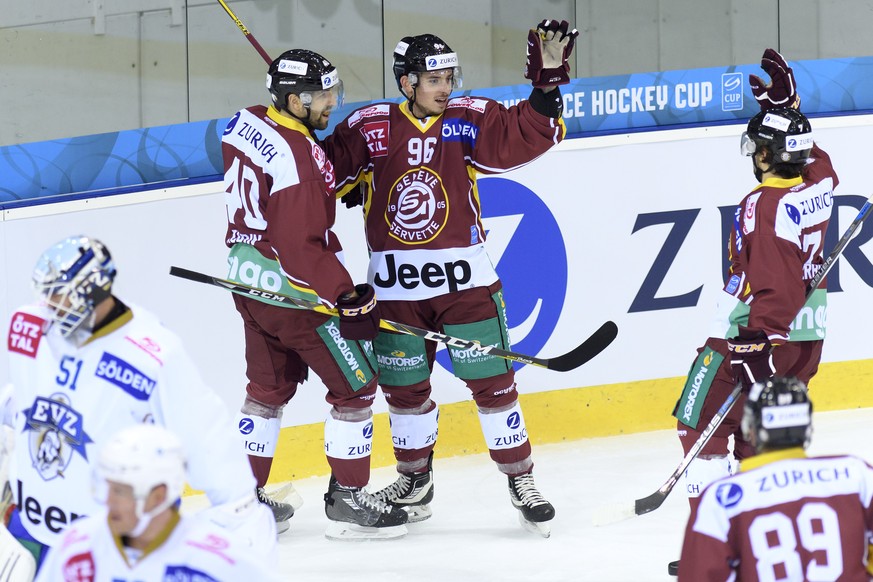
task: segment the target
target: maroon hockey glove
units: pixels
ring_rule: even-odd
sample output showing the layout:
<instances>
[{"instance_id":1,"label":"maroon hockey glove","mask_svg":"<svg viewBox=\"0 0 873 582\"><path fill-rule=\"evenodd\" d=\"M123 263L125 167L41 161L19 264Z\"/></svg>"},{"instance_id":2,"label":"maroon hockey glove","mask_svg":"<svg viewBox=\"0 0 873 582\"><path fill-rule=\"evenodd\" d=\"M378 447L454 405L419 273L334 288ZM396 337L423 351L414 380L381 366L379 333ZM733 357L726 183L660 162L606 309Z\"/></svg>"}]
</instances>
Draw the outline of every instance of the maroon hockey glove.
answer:
<instances>
[{"instance_id":1,"label":"maroon hockey glove","mask_svg":"<svg viewBox=\"0 0 873 582\"><path fill-rule=\"evenodd\" d=\"M759 76L749 75L751 89L760 106L762 111L778 108L792 107L797 100L796 87L793 71L781 55L773 49L767 48L762 56L761 66L771 79L770 84L765 84Z\"/></svg>"},{"instance_id":2,"label":"maroon hockey glove","mask_svg":"<svg viewBox=\"0 0 873 582\"><path fill-rule=\"evenodd\" d=\"M568 61L579 33L576 29L568 31L569 25L568 21L544 20L528 33L527 58L524 73L524 77L530 80L535 88L540 88L568 84L570 68Z\"/></svg>"},{"instance_id":3,"label":"maroon hockey glove","mask_svg":"<svg viewBox=\"0 0 873 582\"><path fill-rule=\"evenodd\" d=\"M731 356L730 362L736 381L742 383L744 393L748 393L752 385L757 382L761 382L771 377L775 372L773 367L771 354L772 348L770 341L762 331L749 330L741 327L738 337L727 340Z\"/></svg>"},{"instance_id":4,"label":"maroon hockey glove","mask_svg":"<svg viewBox=\"0 0 873 582\"><path fill-rule=\"evenodd\" d=\"M337 306L340 322L340 333L346 340L367 340L372 341L376 336L379 330L380 317L373 287L367 284L360 284L355 286L354 293L342 294L337 300Z\"/></svg>"}]
</instances>

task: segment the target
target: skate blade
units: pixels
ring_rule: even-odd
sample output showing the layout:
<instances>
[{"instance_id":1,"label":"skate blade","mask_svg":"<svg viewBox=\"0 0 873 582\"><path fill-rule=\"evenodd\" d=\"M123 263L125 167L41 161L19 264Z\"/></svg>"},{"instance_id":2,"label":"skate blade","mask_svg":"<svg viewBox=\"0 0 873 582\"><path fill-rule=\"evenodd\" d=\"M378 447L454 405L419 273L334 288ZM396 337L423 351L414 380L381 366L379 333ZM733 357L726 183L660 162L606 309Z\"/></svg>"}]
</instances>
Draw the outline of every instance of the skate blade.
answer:
<instances>
[{"instance_id":1,"label":"skate blade","mask_svg":"<svg viewBox=\"0 0 873 582\"><path fill-rule=\"evenodd\" d=\"M277 536L283 534L281 533L287 532L290 528L290 519L285 521L280 522L276 522L276 530Z\"/></svg>"},{"instance_id":2,"label":"skate blade","mask_svg":"<svg viewBox=\"0 0 873 582\"><path fill-rule=\"evenodd\" d=\"M285 502L291 505L294 509L296 511L303 505L304 501L301 495L295 489L292 482L288 482L279 487L274 491L268 493L271 498L280 502Z\"/></svg>"},{"instance_id":3,"label":"skate blade","mask_svg":"<svg viewBox=\"0 0 873 582\"><path fill-rule=\"evenodd\" d=\"M339 522L331 521L328 526L325 532L325 538L336 541L377 541L399 539L406 536L408 532L407 528L403 525L379 528L363 526L345 522Z\"/></svg>"},{"instance_id":4,"label":"skate blade","mask_svg":"<svg viewBox=\"0 0 873 582\"><path fill-rule=\"evenodd\" d=\"M524 518L523 514L519 510L519 523L528 531L546 538L550 537L551 530L549 522L532 522Z\"/></svg>"},{"instance_id":5,"label":"skate blade","mask_svg":"<svg viewBox=\"0 0 873 582\"><path fill-rule=\"evenodd\" d=\"M418 505L406 507L403 507L404 511L408 514L408 523L414 523L426 520L432 516L432 511L428 503L423 505Z\"/></svg>"}]
</instances>

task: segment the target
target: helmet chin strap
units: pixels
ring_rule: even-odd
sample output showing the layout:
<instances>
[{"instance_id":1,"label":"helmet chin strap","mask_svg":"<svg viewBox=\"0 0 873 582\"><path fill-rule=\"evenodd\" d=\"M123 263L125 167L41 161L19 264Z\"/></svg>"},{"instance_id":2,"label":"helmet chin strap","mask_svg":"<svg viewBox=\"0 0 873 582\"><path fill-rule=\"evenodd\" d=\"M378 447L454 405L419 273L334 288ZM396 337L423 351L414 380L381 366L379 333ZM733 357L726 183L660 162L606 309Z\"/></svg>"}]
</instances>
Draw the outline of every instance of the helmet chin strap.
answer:
<instances>
[{"instance_id":1,"label":"helmet chin strap","mask_svg":"<svg viewBox=\"0 0 873 582\"><path fill-rule=\"evenodd\" d=\"M127 537L136 538L142 535L155 517L173 504L175 500L166 499L150 511L145 512L144 507L146 499L144 496L136 500L136 514L138 521L132 531L127 534Z\"/></svg>"}]
</instances>

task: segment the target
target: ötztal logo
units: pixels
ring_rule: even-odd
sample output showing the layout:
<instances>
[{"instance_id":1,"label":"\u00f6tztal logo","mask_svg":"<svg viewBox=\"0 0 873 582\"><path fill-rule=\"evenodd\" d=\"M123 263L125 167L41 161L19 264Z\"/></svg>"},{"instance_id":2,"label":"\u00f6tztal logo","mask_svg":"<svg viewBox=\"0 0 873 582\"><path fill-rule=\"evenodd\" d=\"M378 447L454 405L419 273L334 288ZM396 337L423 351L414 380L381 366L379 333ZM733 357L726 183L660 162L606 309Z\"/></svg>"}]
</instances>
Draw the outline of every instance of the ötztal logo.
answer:
<instances>
[{"instance_id":1,"label":"\u00f6tztal logo","mask_svg":"<svg viewBox=\"0 0 873 582\"><path fill-rule=\"evenodd\" d=\"M390 236L406 244L423 244L434 239L445 225L449 210L447 197L440 176L425 166L407 172L396 181L392 188L385 214Z\"/></svg>"}]
</instances>

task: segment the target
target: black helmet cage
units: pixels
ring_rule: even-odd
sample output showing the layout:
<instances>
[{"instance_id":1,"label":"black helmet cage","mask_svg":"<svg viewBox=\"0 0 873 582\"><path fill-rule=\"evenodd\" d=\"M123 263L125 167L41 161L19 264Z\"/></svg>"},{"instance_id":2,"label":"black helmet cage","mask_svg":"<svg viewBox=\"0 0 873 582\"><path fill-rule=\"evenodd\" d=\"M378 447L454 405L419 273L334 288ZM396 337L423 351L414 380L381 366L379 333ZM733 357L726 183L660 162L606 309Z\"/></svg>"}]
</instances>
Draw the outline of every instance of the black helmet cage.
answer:
<instances>
[{"instance_id":1,"label":"black helmet cage","mask_svg":"<svg viewBox=\"0 0 873 582\"><path fill-rule=\"evenodd\" d=\"M266 86L270 94L273 103L276 108L282 110L287 108L287 98L289 94L295 94L299 96L304 106L308 108L312 104L312 92L327 91L334 91L337 95L337 107L342 106L343 87L336 68L326 58L315 52L303 49L292 49L282 54L270 64L266 78Z\"/></svg>"},{"instance_id":2,"label":"black helmet cage","mask_svg":"<svg viewBox=\"0 0 873 582\"><path fill-rule=\"evenodd\" d=\"M757 437L757 448L784 448L801 446L805 448L809 443L812 430L811 418L812 412L812 404L809 399L806 385L797 378L774 377L753 385L747 398L742 419L742 430L747 439L753 434Z\"/></svg>"},{"instance_id":3,"label":"black helmet cage","mask_svg":"<svg viewBox=\"0 0 873 582\"><path fill-rule=\"evenodd\" d=\"M457 89L463 86L462 72L457 54L440 38L432 34L424 34L420 35L403 37L398 43L393 54L393 69L398 88L403 95L401 80L402 76L409 76L411 85L417 86L418 80L417 73L447 69L451 68L453 73L453 89Z\"/></svg>"},{"instance_id":4,"label":"black helmet cage","mask_svg":"<svg viewBox=\"0 0 873 582\"><path fill-rule=\"evenodd\" d=\"M795 109L783 108L760 112L750 120L741 138L741 152L747 156L751 156L759 152L762 147L766 147L772 152L772 165L805 163L811 151L813 144L813 135L809 120L800 112Z\"/></svg>"}]
</instances>

